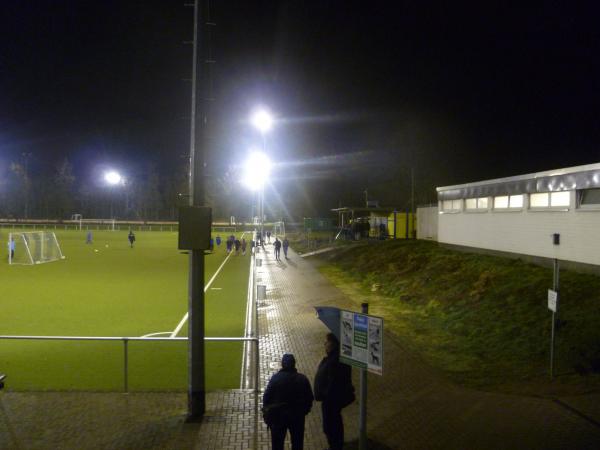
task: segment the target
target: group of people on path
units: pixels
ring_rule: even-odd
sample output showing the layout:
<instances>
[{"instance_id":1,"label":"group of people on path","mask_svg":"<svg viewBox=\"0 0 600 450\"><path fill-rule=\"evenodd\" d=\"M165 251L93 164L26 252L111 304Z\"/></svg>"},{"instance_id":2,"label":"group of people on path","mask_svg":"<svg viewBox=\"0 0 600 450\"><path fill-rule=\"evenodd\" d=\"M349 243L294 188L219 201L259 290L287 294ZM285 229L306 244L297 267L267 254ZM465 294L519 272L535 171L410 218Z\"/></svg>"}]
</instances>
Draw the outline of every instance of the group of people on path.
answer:
<instances>
[{"instance_id":1,"label":"group of people on path","mask_svg":"<svg viewBox=\"0 0 600 450\"><path fill-rule=\"evenodd\" d=\"M287 257L289 246L289 242L287 238L288 237L284 237L283 241L280 241L276 236L273 245L274 245L274 249L275 259L279 261L281 260L280 257L280 253L282 248L283 248L284 254L285 259L288 259L288 255Z\"/></svg>"},{"instance_id":2,"label":"group of people on path","mask_svg":"<svg viewBox=\"0 0 600 450\"><path fill-rule=\"evenodd\" d=\"M327 333L325 343L326 355L318 366L313 385L314 393L306 376L298 372L294 355L287 353L283 355L281 363L282 368L270 379L263 397L263 417L271 433L272 450L283 450L285 438L288 431L291 437L292 450L303 450L305 416L312 410L313 400L321 402L323 428L330 450L342 450L344 441L344 428L341 410L355 400L354 388L351 379L351 367L339 361L340 347L339 341L334 333Z\"/></svg>"}]
</instances>

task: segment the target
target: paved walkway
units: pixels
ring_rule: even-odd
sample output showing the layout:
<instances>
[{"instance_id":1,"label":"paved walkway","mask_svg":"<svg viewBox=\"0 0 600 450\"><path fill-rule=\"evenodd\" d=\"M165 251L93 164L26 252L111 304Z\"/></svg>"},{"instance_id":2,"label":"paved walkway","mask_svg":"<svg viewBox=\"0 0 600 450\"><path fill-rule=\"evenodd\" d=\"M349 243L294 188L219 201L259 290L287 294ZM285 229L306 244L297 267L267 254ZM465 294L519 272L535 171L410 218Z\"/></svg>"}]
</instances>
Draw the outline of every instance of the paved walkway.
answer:
<instances>
[{"instance_id":1,"label":"paved walkway","mask_svg":"<svg viewBox=\"0 0 600 450\"><path fill-rule=\"evenodd\" d=\"M368 428L371 449L489 449L573 449L600 448L600 395L585 396L552 400L487 393L456 387L437 375L417 359L410 356L394 338L386 334L384 376L369 375ZM186 393L158 393L113 394L97 393L0 393L0 449L200 449L205 450L269 448L269 437L263 423L255 421L254 410L255 398L252 390L210 392L207 397L207 414L201 424L185 424ZM282 352L293 352L296 356L299 370L312 378L323 353L323 338L327 330L316 317L314 307L327 305L357 310L357 305L353 305L315 270L311 263L291 253L291 260L279 262L274 260L271 247L267 245L267 252L258 254L264 263L257 270L257 283L267 285L267 299L258 303L261 344L261 388L278 368ZM320 409L317 403L307 419L305 448L322 450L327 447L320 427ZM357 449L357 404L344 409L347 448ZM358 386L358 372L354 371L355 385Z\"/></svg>"}]
</instances>

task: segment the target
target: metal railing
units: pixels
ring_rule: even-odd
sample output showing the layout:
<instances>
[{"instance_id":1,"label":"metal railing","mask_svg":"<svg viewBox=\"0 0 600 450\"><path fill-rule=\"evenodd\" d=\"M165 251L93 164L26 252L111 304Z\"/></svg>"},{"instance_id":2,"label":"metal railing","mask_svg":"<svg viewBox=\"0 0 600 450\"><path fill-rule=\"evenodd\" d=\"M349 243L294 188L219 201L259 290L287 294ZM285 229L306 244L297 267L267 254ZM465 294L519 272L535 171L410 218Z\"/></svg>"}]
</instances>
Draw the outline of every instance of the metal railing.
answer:
<instances>
[{"instance_id":1,"label":"metal railing","mask_svg":"<svg viewBox=\"0 0 600 450\"><path fill-rule=\"evenodd\" d=\"M78 231L82 230L103 231L128 230L141 231L178 231L178 225L129 225L115 224L114 227L110 224L99 224L101 223L88 224L84 223L80 229L80 225L72 224L66 224L18 223L0 223L0 228L12 229L29 230L74 230Z\"/></svg>"},{"instance_id":2,"label":"metal railing","mask_svg":"<svg viewBox=\"0 0 600 450\"><path fill-rule=\"evenodd\" d=\"M15 335L0 335L0 340L4 339L21 340L55 340L78 341L123 341L123 391L127 393L129 390L128 382L129 376L129 366L128 343L131 341L163 341L167 342L180 341L187 341L188 337L175 337L171 338L159 337L120 337L80 336L37 336ZM211 342L254 342L257 356L259 352L259 339L256 337L205 337L204 340ZM260 386L258 372L259 368L258 363L258 358L256 358L256 364L255 391L258 393Z\"/></svg>"}]
</instances>

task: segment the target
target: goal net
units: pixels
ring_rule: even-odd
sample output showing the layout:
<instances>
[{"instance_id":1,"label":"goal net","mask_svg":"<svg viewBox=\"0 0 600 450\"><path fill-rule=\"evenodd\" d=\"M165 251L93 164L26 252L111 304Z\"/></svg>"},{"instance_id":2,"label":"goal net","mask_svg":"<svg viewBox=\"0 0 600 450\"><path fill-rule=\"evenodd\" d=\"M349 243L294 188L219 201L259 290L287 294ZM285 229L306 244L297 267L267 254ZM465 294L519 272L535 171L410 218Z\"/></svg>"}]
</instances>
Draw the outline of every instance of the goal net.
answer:
<instances>
[{"instance_id":1,"label":"goal net","mask_svg":"<svg viewBox=\"0 0 600 450\"><path fill-rule=\"evenodd\" d=\"M54 232L44 231L37 231L33 232L15 232L9 234L8 249L9 264L33 265L64 259L58 241Z\"/></svg>"}]
</instances>

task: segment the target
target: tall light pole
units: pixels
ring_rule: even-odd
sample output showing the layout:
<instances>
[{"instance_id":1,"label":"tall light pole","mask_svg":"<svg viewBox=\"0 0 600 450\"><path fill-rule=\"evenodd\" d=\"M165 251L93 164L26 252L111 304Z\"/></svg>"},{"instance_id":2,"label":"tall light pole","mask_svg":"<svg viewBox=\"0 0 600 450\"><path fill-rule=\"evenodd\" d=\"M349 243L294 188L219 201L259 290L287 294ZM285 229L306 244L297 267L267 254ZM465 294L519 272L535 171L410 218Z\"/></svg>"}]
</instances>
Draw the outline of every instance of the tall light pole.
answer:
<instances>
[{"instance_id":1,"label":"tall light pole","mask_svg":"<svg viewBox=\"0 0 600 450\"><path fill-rule=\"evenodd\" d=\"M122 176L117 172L113 170L105 172L104 177L105 182L110 186L110 219L114 219L113 212L113 204L114 190L114 186L121 184L123 184L124 180Z\"/></svg>"},{"instance_id":2,"label":"tall light pole","mask_svg":"<svg viewBox=\"0 0 600 450\"><path fill-rule=\"evenodd\" d=\"M264 183L270 171L270 162L266 156L267 149L266 148L266 133L272 129L274 121L270 112L267 109L261 108L254 111L251 116L251 123L261 133L262 141L262 149L264 157L256 161L259 164L269 163L267 168L266 166L266 177L261 181L259 195L260 232L261 240L264 239ZM263 171L263 177L265 168L258 167L256 170Z\"/></svg>"},{"instance_id":3,"label":"tall light pole","mask_svg":"<svg viewBox=\"0 0 600 450\"><path fill-rule=\"evenodd\" d=\"M271 161L265 153L258 151L252 150L245 165L245 173L242 182L247 188L253 191L256 191L258 196L258 211L260 215L259 227L262 235L263 227L264 205L264 186L269 177L271 168Z\"/></svg>"}]
</instances>

